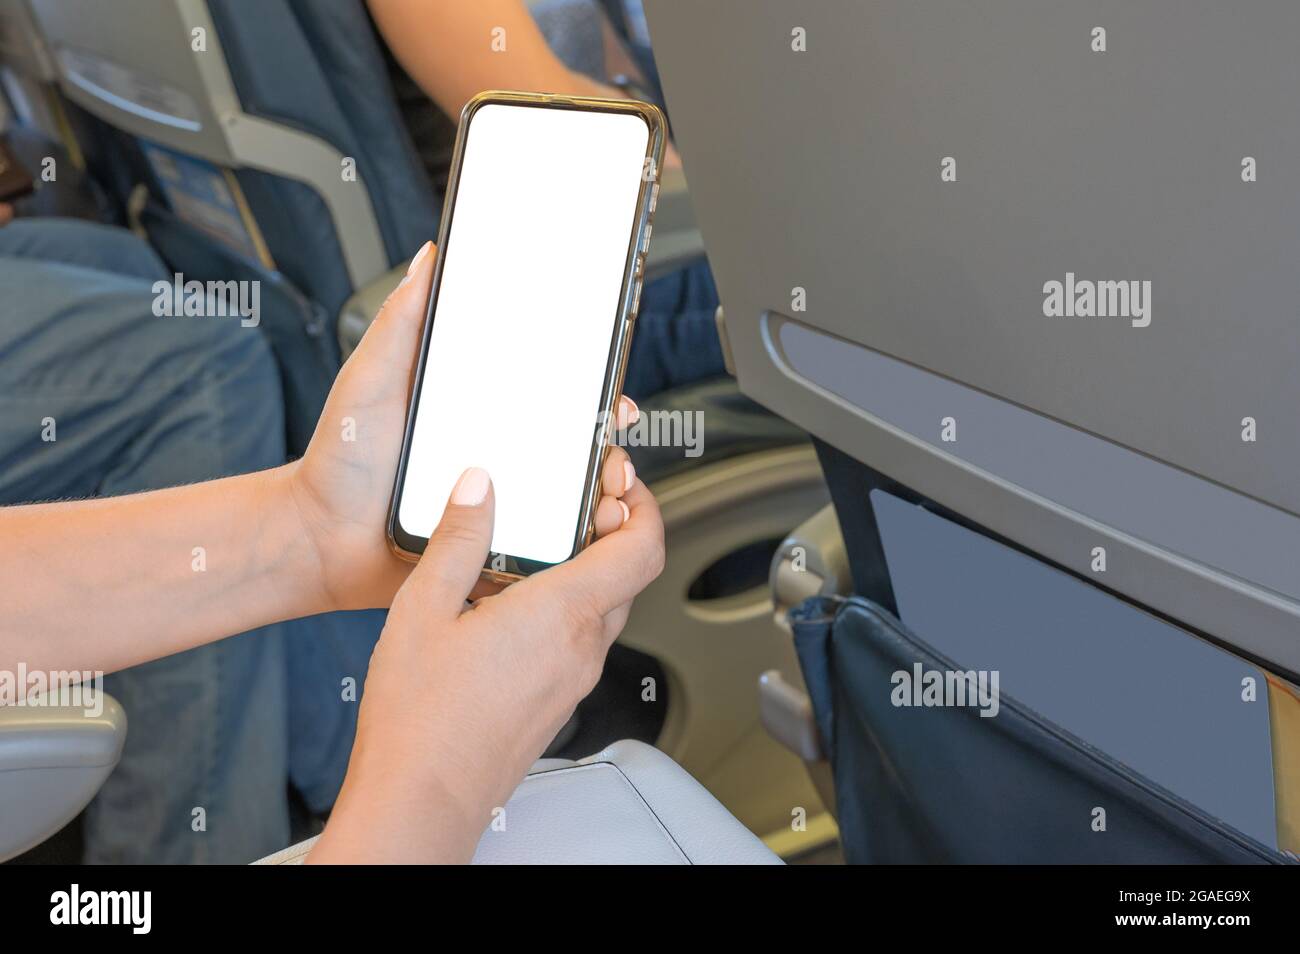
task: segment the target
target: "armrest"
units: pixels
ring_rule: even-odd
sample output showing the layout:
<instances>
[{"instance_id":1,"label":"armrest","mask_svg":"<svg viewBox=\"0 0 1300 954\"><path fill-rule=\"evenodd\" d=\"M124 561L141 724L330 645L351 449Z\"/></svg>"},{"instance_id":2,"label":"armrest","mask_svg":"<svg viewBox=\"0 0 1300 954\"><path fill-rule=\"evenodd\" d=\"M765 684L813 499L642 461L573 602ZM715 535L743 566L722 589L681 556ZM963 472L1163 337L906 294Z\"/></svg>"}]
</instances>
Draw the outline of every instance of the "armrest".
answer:
<instances>
[{"instance_id":1,"label":"armrest","mask_svg":"<svg viewBox=\"0 0 1300 954\"><path fill-rule=\"evenodd\" d=\"M516 790L496 823L483 834L473 860L473 864L780 864L781 860L669 756L644 743L625 740L577 763L551 759L537 764ZM300 864L314 843L315 838L262 860L259 864Z\"/></svg>"},{"instance_id":2,"label":"armrest","mask_svg":"<svg viewBox=\"0 0 1300 954\"><path fill-rule=\"evenodd\" d=\"M580 761L577 766L619 773L643 810L650 814L681 855L680 864L782 864L780 858L731 814L718 800L669 756L653 746L626 739ZM622 840L618 828L602 828L602 819L591 812L602 809L609 812L615 804L584 795L576 773L559 792L560 804L549 807L569 815L579 842L575 857L562 859L542 856L532 860L550 864L561 860L592 864L592 853L598 851L610 855L599 860L605 863L648 863L647 848ZM620 812L634 809L619 796L616 803ZM479 845L479 855L484 854L487 840L495 833L488 831ZM529 781L546 779L546 774L529 776ZM503 857L518 864L523 859Z\"/></svg>"},{"instance_id":3,"label":"armrest","mask_svg":"<svg viewBox=\"0 0 1300 954\"><path fill-rule=\"evenodd\" d=\"M84 707L0 706L0 860L13 857L43 841L73 819L89 803L119 761L128 728L125 712L112 697L99 693L103 710L97 715L88 714Z\"/></svg>"},{"instance_id":4,"label":"armrest","mask_svg":"<svg viewBox=\"0 0 1300 954\"><path fill-rule=\"evenodd\" d=\"M405 276L409 263L403 262L356 291L340 308L338 323L338 333L342 359L346 360L357 345L384 302Z\"/></svg>"}]
</instances>

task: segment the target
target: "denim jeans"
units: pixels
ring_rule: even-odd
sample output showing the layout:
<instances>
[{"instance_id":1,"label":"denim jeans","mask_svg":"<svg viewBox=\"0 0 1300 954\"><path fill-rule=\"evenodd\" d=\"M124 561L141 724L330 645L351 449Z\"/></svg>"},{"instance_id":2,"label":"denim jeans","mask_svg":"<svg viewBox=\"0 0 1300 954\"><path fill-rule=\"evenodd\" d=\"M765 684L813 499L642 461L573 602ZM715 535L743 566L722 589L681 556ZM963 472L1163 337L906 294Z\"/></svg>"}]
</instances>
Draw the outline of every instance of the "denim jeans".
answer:
<instances>
[{"instance_id":1,"label":"denim jeans","mask_svg":"<svg viewBox=\"0 0 1300 954\"><path fill-rule=\"evenodd\" d=\"M229 318L158 318L151 313L152 283L168 274L150 247L123 230L69 220L19 220L0 230L0 463L0 501L7 504L129 493L262 469L282 463L285 455L279 378L268 347L258 331ZM286 652L293 625L284 623L228 639L107 676L104 687L122 703L129 717L123 758L85 814L84 829L87 862L246 863L288 844L289 731ZM54 419L54 441L41 440L45 420ZM338 757L346 760L350 737Z\"/></svg>"},{"instance_id":2,"label":"denim jeans","mask_svg":"<svg viewBox=\"0 0 1300 954\"><path fill-rule=\"evenodd\" d=\"M715 319L719 298L707 261L702 260L645 284L643 290L634 332L624 390L635 401L668 389L723 375L725 370Z\"/></svg>"}]
</instances>

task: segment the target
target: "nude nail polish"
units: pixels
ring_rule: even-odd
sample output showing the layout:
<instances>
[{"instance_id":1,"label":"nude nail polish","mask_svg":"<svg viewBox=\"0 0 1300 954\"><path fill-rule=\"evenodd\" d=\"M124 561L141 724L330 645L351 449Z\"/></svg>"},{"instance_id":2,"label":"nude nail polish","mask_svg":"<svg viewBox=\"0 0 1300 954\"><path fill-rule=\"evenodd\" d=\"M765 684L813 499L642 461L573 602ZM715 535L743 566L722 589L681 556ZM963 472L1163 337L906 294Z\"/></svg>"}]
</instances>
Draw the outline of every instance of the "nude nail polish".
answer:
<instances>
[{"instance_id":1,"label":"nude nail polish","mask_svg":"<svg viewBox=\"0 0 1300 954\"><path fill-rule=\"evenodd\" d=\"M485 500L490 484L490 478L486 470L478 467L471 467L460 476L452 492L450 501L453 505L470 507L479 505Z\"/></svg>"},{"instance_id":2,"label":"nude nail polish","mask_svg":"<svg viewBox=\"0 0 1300 954\"><path fill-rule=\"evenodd\" d=\"M411 261L408 266L408 270L399 283L399 287L407 284L420 265L423 259L427 254L428 250L432 247L430 242L426 242Z\"/></svg>"}]
</instances>

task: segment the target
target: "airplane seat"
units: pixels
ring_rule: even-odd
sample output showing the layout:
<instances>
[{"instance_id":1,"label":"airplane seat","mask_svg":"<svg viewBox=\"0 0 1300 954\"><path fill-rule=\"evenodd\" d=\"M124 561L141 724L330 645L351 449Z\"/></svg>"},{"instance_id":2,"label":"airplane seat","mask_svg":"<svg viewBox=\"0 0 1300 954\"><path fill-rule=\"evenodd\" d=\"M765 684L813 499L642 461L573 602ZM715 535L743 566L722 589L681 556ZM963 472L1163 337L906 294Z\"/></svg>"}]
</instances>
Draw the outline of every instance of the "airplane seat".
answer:
<instances>
[{"instance_id":1,"label":"airplane seat","mask_svg":"<svg viewBox=\"0 0 1300 954\"><path fill-rule=\"evenodd\" d=\"M845 537L833 541L848 575L826 574L835 584L791 607L788 615L804 689L770 725L783 743L799 752L820 785L830 772L833 808L847 859L859 863L972 863L1249 864L1294 862L1296 803L1282 784L1297 753L1281 722L1300 712L1300 696L1281 682L1218 651L1187 645L1188 633L1148 617L988 538L976 525L820 440L814 440ZM994 625L1012 634L997 652L1007 662L995 708L926 701L900 674L961 673L992 653L984 632ZM1105 660L1093 671L1041 634L1059 673L1039 669L1039 686L1024 683L1029 668L1008 658L1006 646L1023 648L1033 626L1095 636L1082 654ZM1143 643L1162 638L1158 675L1177 663L1185 683L1178 689L1147 687L1148 703L1109 697L1126 686L1124 679L1106 679L1115 648L1132 649L1122 663L1139 672L1150 665ZM1204 697L1220 681L1236 686L1242 672L1258 673L1269 700L1265 710L1245 716L1238 697L1218 706ZM1179 754L1162 722L1200 739L1186 750L1201 774L1208 758L1241 771L1222 784L1178 770ZM965 631L935 625L941 615L916 612L915 601L956 597ZM1133 713L1150 718L1161 749L1155 758L1139 744L1117 751L1116 736L1141 737ZM1090 699L1089 712L1052 703L1053 693ZM899 620L900 606L931 629L923 636ZM969 575L971 587L953 592L952 574ZM810 741L800 747L791 741L795 724ZM789 590L774 565L773 589ZM1185 698L1197 712L1181 712Z\"/></svg>"},{"instance_id":2,"label":"airplane seat","mask_svg":"<svg viewBox=\"0 0 1300 954\"><path fill-rule=\"evenodd\" d=\"M483 834L473 859L473 864L665 864L781 864L780 859L738 821L690 775L659 750L638 741L624 740L582 760L546 759L536 764ZM256 862L260 865L301 865L318 839L310 839Z\"/></svg>"},{"instance_id":3,"label":"airplane seat","mask_svg":"<svg viewBox=\"0 0 1300 954\"><path fill-rule=\"evenodd\" d=\"M55 88L55 71L50 53L33 20L25 0L0 0L0 133L9 149L34 178L35 194L12 202L18 216L58 216L104 221L109 217L108 202L85 172L85 160L70 129L66 110Z\"/></svg>"},{"instance_id":4,"label":"airplane seat","mask_svg":"<svg viewBox=\"0 0 1300 954\"><path fill-rule=\"evenodd\" d=\"M624 55L639 73L643 93L662 107L662 97L643 22L633 11L640 0L526 0L531 14L552 50L569 68L603 82L618 81L618 72L608 56L606 32L622 46L620 60Z\"/></svg>"},{"instance_id":5,"label":"airplane seat","mask_svg":"<svg viewBox=\"0 0 1300 954\"><path fill-rule=\"evenodd\" d=\"M848 862L1222 862L1285 863L1300 852L1300 573L1286 556L1300 548L1300 496L1283 475L1294 472L1300 445L1286 425L1261 454L1235 407L1244 402L1285 423L1296 405L1291 267L1256 269L1214 251L1272 228L1294 258L1300 202L1286 183L1252 194L1189 129L1217 142L1227 121L1290 144L1298 132L1289 96L1267 78L1292 65L1300 8L1278 5L1248 22L1216 7L1189 12L1169 0L1113 11L1109 25L1132 41L1124 60L1177 80L1160 85L1103 82L1078 11L1009 1L943 9L889 0L804 10L795 26L783 4L759 1L745 9L646 1L660 75L727 317L729 352L743 393L810 432L835 507L780 543L769 572L774 605L788 614L799 663L755 678L764 727L834 786L827 796ZM1164 331L1134 312L1059 320L1044 302L1058 268L1126 276L1138 265L1160 294ZM1250 356L1220 334L1225 313L1251 323ZM1183 117L1121 150L1116 144L1154 115ZM1211 56L1246 64L1227 86ZM1217 401L1235 408L1221 427ZM1226 104L1248 99L1249 115Z\"/></svg>"},{"instance_id":6,"label":"airplane seat","mask_svg":"<svg viewBox=\"0 0 1300 954\"><path fill-rule=\"evenodd\" d=\"M62 829L88 805L120 760L127 732L127 717L119 702L101 691L93 710L86 705L0 705L0 845L0 863L42 843ZM71 702L71 697L48 701Z\"/></svg>"},{"instance_id":7,"label":"airplane seat","mask_svg":"<svg viewBox=\"0 0 1300 954\"><path fill-rule=\"evenodd\" d=\"M598 79L603 78L605 61L603 32L601 26L601 11L595 0L527 0L529 11L552 51L571 69Z\"/></svg>"},{"instance_id":8,"label":"airplane seat","mask_svg":"<svg viewBox=\"0 0 1300 954\"><path fill-rule=\"evenodd\" d=\"M277 0L252 7L223 0L207 2L134 0L109 7L89 0L34 0L30 6L53 57L59 88L76 109L78 131L133 227L145 232L164 259L188 280L260 282L262 327L276 354L285 384L289 450L300 454L309 439L340 359L336 330L340 310L349 297L409 258L437 228L438 206L395 108L380 49L361 3L314 4Z\"/></svg>"},{"instance_id":9,"label":"airplane seat","mask_svg":"<svg viewBox=\"0 0 1300 954\"><path fill-rule=\"evenodd\" d=\"M913 717L901 717L890 692L869 691L870 687L897 686L896 672L951 672L969 665L945 656L873 601L856 596L809 599L791 614L795 641L826 759L838 780L834 812L847 859L855 863L1279 864L1283 856L1193 804L1003 693L998 718L983 722L975 709L920 708Z\"/></svg>"},{"instance_id":10,"label":"airplane seat","mask_svg":"<svg viewBox=\"0 0 1300 954\"><path fill-rule=\"evenodd\" d=\"M0 0L0 96L17 122L38 129L52 140L59 139L65 119L61 114L60 102L53 92L56 74L52 57L24 0Z\"/></svg>"},{"instance_id":11,"label":"airplane seat","mask_svg":"<svg viewBox=\"0 0 1300 954\"><path fill-rule=\"evenodd\" d=\"M243 110L251 115L315 133L342 153L345 168L336 170L344 181L353 181L345 174L354 168L369 197L382 245L381 265L391 266L407 261L431 235L436 235L441 205L421 171L420 163L392 95L380 47L362 3L319 4L295 0L259 5L254 17L247 6L231 0L207 0ZM320 233L350 231L352 223L333 219L320 220L319 209L304 209L285 224L287 245L298 220ZM311 276L307 288L327 278L324 269L309 256L313 250L303 249L303 260L292 272ZM322 299L335 314L347 295L341 287ZM377 274L355 275L364 283Z\"/></svg>"}]
</instances>

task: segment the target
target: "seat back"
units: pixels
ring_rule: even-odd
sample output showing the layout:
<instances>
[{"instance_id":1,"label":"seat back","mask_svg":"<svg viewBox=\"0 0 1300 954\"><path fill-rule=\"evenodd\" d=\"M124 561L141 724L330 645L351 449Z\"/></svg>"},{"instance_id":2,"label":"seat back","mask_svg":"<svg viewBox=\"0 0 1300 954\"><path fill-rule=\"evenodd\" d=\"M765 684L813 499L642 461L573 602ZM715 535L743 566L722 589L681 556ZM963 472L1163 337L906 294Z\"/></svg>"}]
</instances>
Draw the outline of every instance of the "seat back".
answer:
<instances>
[{"instance_id":1,"label":"seat back","mask_svg":"<svg viewBox=\"0 0 1300 954\"><path fill-rule=\"evenodd\" d=\"M836 779L836 813L846 858L851 863L1201 863L1264 863L1281 861L1272 830L1261 841L1224 822L1210 810L1179 797L1129 765L1052 722L1004 687L993 718L976 706L920 705L898 708L898 673L951 672L971 664L945 655L871 601L813 599L794 612L796 644Z\"/></svg>"},{"instance_id":2,"label":"seat back","mask_svg":"<svg viewBox=\"0 0 1300 954\"><path fill-rule=\"evenodd\" d=\"M35 0L30 8L50 50L60 90L84 114L83 139L134 223L142 226L165 259L188 279L260 281L269 334L285 377L291 451L304 447L338 363L336 316L349 296L415 252L437 230L438 208L395 107L382 53L361 0L326 4L273 0L253 6L225 0L131 0L109 5L87 0Z\"/></svg>"},{"instance_id":3,"label":"seat back","mask_svg":"<svg viewBox=\"0 0 1300 954\"><path fill-rule=\"evenodd\" d=\"M0 56L6 72L11 71L40 82L50 83L54 81L55 69L53 61L33 18L26 0L0 0Z\"/></svg>"},{"instance_id":4,"label":"seat back","mask_svg":"<svg viewBox=\"0 0 1300 954\"><path fill-rule=\"evenodd\" d=\"M1247 658L1295 681L1300 670L1300 566L1284 555L1300 551L1300 494L1288 476L1300 466L1300 431L1288 425L1257 454L1256 420L1290 421L1300 393L1290 360L1300 342L1291 304L1300 200L1288 186L1300 133L1282 77L1300 76L1287 36L1300 29L1300 8L1261 1L1253 16L1166 0L1097 12L1010 0L972 6L883 0L803 10L795 22L775 0L747 5L746 13L658 1L646 4L666 98L725 311L728 345L743 391L817 436L859 595L912 625L895 594L869 491L886 489L1074 575L1119 604L1134 633L1149 612L1181 625L1184 640L1208 639L1235 653L1248 679ZM889 705L869 706L888 769L912 772L900 726L923 726L929 751L954 752L966 743L950 722ZM850 723L879 684L841 684L822 701ZM1046 827L1063 808L1046 792L1020 823ZM980 832L982 798L972 791L956 835ZM1267 184L1251 170L1265 151L1286 170ZM995 607L975 603L968 610L971 629L996 625ZM1151 694L1147 732L1161 726L1160 693ZM1247 337L1224 337L1227 314L1251 328ZM991 784L1005 767L992 762L971 784ZM1273 250L1259 258L1223 254L1228 247L1261 248ZM910 792L924 820L932 793ZM1115 294L1103 311L1094 292L1106 286ZM1225 159L1222 142L1251 142ZM899 785L935 784L916 773ZM1176 81L1146 83L1152 69ZM1271 705L1263 692L1243 704Z\"/></svg>"},{"instance_id":5,"label":"seat back","mask_svg":"<svg viewBox=\"0 0 1300 954\"><path fill-rule=\"evenodd\" d=\"M10 119L37 129L51 140L60 137L60 119L49 98L48 92L56 77L54 62L36 25L26 0L0 0L0 96L9 107Z\"/></svg>"},{"instance_id":6,"label":"seat back","mask_svg":"<svg viewBox=\"0 0 1300 954\"><path fill-rule=\"evenodd\" d=\"M1279 76L1300 77L1287 37L1300 30L1300 6L1262 1L1253 17L1163 0L1118 12L1109 30L1131 40L1118 53L1092 51L1091 25L1082 11L1009 0L940 13L896 0L814 9L793 29L779 3L755 3L741 19L724 10L688 11L664 2L646 4L668 101L727 319L732 356L743 391L897 480L1073 571L1092 577L1093 547L1107 549L1106 586L1295 673L1300 669L1300 566L1286 556L1300 548L1300 429L1288 425L1300 398L1292 357L1300 343L1292 301L1300 198L1286 183L1300 168L1300 124ZM1250 172L1264 147L1283 165L1276 180ZM1218 143L1256 141L1225 165ZM768 58L774 32L790 37L775 68ZM1178 81L1149 85L1140 72L1157 67ZM1261 421L1279 422L1282 432L1253 439ZM1266 248L1269 253L1240 260L1222 250ZM1250 334L1224 337L1230 320L1240 320ZM1153 115L1167 118L1147 135L1136 128ZM1226 81L1214 62L1240 65ZM983 55L1003 43L1015 56Z\"/></svg>"}]
</instances>

